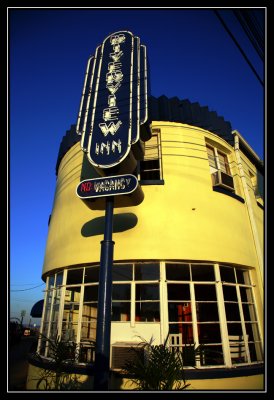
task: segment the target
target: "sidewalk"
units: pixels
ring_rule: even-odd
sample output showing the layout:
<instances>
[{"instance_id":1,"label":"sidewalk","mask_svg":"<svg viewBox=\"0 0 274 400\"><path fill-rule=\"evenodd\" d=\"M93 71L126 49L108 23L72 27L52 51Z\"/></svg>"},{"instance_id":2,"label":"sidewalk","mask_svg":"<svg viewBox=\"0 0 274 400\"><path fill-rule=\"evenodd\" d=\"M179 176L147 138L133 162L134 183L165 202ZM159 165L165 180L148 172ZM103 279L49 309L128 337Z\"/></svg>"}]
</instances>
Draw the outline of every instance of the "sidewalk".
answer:
<instances>
[{"instance_id":1,"label":"sidewalk","mask_svg":"<svg viewBox=\"0 0 274 400\"><path fill-rule=\"evenodd\" d=\"M29 337L22 337L20 343L17 343L10 347L9 351L8 364L8 374L9 380L8 378L9 383L8 388L9 391L22 391L27 390L25 386L27 377L28 369L28 365L27 356L31 348L37 339L31 336Z\"/></svg>"}]
</instances>

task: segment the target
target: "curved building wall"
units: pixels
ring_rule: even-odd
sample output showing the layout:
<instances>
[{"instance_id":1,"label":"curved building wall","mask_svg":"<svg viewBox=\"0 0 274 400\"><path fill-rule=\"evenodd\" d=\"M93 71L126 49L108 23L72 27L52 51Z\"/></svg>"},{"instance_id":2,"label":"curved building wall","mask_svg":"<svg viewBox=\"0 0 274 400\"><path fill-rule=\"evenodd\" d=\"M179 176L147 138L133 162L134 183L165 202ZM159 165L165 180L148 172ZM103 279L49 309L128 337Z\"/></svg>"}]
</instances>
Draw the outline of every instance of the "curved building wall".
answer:
<instances>
[{"instance_id":1,"label":"curved building wall","mask_svg":"<svg viewBox=\"0 0 274 400\"><path fill-rule=\"evenodd\" d=\"M206 130L185 124L165 122L153 122L152 128L160 130L162 161L162 169L164 184L142 185L145 196L144 201L137 207L115 208L115 223L113 239L115 243L114 256L115 261L132 260L192 260L213 261L255 267L257 263L252 233L244 200L244 194L233 147L223 139ZM104 212L91 210L76 196L76 188L82 178L82 169L83 153L78 142L64 156L59 166L55 197L49 228L43 271L43 277L52 270L61 269L69 266L90 263L98 263L100 259L100 242L102 238L103 220ZM233 197L213 190L207 152L205 144L216 147L226 154L234 182L236 196ZM133 227L123 231L125 224ZM263 219L257 214L256 219Z\"/></svg>"},{"instance_id":2,"label":"curved building wall","mask_svg":"<svg viewBox=\"0 0 274 400\"><path fill-rule=\"evenodd\" d=\"M169 346L181 351L187 346L204 346L200 357L183 361L186 368L194 366L199 369L217 367L231 373L236 366L247 367L239 371L241 389L252 388L243 375L251 373L250 367L255 367L255 375L261 374L263 366L263 200L256 195L256 156L248 158L245 144L239 133L234 133L234 146L223 137L202 128L181 123L157 121L152 123L152 139L145 143L145 160L140 163L138 175L145 197L139 206L115 209L113 218L114 262L112 270L111 344L110 364L112 369L121 369L127 357L128 347L142 338L149 341L153 337L156 344L164 343L169 334ZM41 327L41 333L53 339L57 334L64 340L72 341L80 346L78 362L86 364L94 361L94 342L96 338L100 253L104 227L104 211L91 210L75 193L80 181L97 176L80 148L80 144L73 142L68 150L58 158L58 171L56 189L49 229L42 276L47 281ZM50 350L41 339L37 348L41 356L50 357ZM220 378L220 388L228 384ZM263 383L256 383L257 390ZM205 381L200 388L206 388Z\"/></svg>"}]
</instances>

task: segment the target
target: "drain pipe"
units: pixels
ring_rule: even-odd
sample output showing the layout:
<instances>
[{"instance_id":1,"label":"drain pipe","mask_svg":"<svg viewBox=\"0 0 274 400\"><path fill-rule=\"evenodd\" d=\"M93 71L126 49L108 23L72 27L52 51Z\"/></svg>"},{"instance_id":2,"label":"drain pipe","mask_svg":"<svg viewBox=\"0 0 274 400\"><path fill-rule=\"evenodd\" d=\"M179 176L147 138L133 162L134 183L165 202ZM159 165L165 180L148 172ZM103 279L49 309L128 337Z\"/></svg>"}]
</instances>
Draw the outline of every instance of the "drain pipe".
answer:
<instances>
[{"instance_id":1,"label":"drain pipe","mask_svg":"<svg viewBox=\"0 0 274 400\"><path fill-rule=\"evenodd\" d=\"M234 146L237 163L241 179L245 197L247 209L248 214L254 241L257 258L259 269L259 275L261 279L262 285L259 285L260 295L263 300L264 275L263 256L263 252L260 244L259 237L254 214L248 188L244 171L242 164L240 153L239 140L238 132L233 130L234 138Z\"/></svg>"}]
</instances>

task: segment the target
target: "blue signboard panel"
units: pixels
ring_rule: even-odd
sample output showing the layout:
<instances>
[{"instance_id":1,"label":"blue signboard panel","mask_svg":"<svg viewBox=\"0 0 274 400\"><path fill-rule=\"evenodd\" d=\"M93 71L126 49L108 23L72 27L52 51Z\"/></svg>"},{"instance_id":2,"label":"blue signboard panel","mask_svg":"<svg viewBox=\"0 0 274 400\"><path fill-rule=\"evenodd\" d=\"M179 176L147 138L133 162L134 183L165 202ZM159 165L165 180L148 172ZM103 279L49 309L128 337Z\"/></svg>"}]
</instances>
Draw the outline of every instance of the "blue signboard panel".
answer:
<instances>
[{"instance_id":1,"label":"blue signboard panel","mask_svg":"<svg viewBox=\"0 0 274 400\"><path fill-rule=\"evenodd\" d=\"M78 134L82 135L81 142L81 149L87 153L87 158L100 175L112 175L116 169L117 173L131 173L136 167L136 161L139 156L136 152L142 145L140 138L145 142L152 135L144 134L144 124L148 125L147 76L147 66L146 47L140 44L140 38L127 31L119 31L108 36L96 50L95 56L89 59L85 79L81 100L76 130ZM151 129L146 125L146 131ZM131 151L131 145L135 146ZM116 167L120 163L118 170Z\"/></svg>"},{"instance_id":2,"label":"blue signboard panel","mask_svg":"<svg viewBox=\"0 0 274 400\"><path fill-rule=\"evenodd\" d=\"M135 175L128 174L126 175L122 175L106 177L90 179L82 181L77 187L76 192L78 196L82 199L87 199L99 197L112 196L124 194L128 194L134 192L138 185L138 181Z\"/></svg>"},{"instance_id":3,"label":"blue signboard panel","mask_svg":"<svg viewBox=\"0 0 274 400\"><path fill-rule=\"evenodd\" d=\"M130 150L131 140L132 97L133 54L134 42L134 36L129 32L118 32L111 35L105 39L102 45L102 51L95 90L89 139L87 155L90 162L94 165L100 168L108 168L113 166L122 161L128 154Z\"/></svg>"}]
</instances>

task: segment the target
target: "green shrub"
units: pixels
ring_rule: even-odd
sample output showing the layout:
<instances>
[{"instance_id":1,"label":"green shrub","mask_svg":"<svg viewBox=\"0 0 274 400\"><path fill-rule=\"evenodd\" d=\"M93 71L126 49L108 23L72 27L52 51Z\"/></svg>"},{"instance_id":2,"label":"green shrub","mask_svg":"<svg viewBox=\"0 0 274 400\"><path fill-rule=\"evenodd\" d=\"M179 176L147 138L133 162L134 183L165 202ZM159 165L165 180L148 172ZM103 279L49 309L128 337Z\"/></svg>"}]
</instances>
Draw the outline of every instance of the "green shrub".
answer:
<instances>
[{"instance_id":1,"label":"green shrub","mask_svg":"<svg viewBox=\"0 0 274 400\"><path fill-rule=\"evenodd\" d=\"M152 345L153 339L148 342L144 340L141 342L137 348L131 348L131 351L135 353L134 359L125 363L124 370L125 373L132 375L131 381L137 385L137 390L161 390L165 391L176 390L183 390L189 385L184 378L183 361L182 352L171 352L167 344L168 340L168 335L163 345Z\"/></svg>"}]
</instances>

